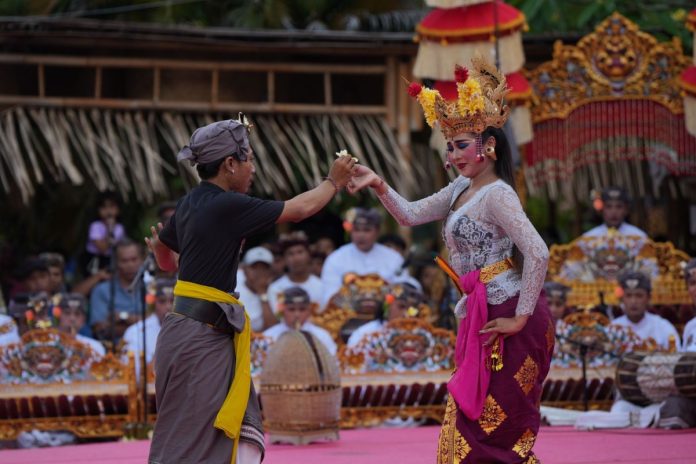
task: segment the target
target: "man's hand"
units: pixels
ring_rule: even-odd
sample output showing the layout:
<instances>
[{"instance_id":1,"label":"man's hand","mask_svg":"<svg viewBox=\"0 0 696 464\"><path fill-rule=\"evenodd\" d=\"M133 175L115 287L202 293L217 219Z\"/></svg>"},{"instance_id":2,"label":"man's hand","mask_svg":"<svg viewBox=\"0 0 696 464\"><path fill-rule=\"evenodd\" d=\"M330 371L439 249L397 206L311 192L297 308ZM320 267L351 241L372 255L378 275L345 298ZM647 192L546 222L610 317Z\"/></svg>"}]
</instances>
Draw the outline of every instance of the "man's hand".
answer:
<instances>
[{"instance_id":1,"label":"man's hand","mask_svg":"<svg viewBox=\"0 0 696 464\"><path fill-rule=\"evenodd\" d=\"M353 158L349 156L341 156L335 160L332 165L328 176L335 182L339 189L344 188L352 178L356 164Z\"/></svg>"},{"instance_id":2,"label":"man's hand","mask_svg":"<svg viewBox=\"0 0 696 464\"><path fill-rule=\"evenodd\" d=\"M175 253L159 240L159 234L164 228L161 222L156 226L151 226L151 237L145 237L145 242L148 248L153 254L161 270L168 272L175 271L178 266Z\"/></svg>"}]
</instances>

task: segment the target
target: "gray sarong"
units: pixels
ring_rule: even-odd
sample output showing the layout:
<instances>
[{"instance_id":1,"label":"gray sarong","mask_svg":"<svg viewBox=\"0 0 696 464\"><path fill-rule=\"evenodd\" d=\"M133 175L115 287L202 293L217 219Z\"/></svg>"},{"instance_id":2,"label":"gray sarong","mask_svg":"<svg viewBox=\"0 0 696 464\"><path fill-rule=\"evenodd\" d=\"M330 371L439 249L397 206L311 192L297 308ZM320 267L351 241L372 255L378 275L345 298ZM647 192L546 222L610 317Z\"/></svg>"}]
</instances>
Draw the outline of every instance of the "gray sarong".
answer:
<instances>
[{"instance_id":1,"label":"gray sarong","mask_svg":"<svg viewBox=\"0 0 696 464\"><path fill-rule=\"evenodd\" d=\"M191 463L230 464L234 442L213 425L230 387L234 375L235 363L233 339L230 335L215 330L202 323L181 315L171 313L166 316L157 340L155 361L157 417L148 462L152 464L187 464ZM260 408L252 382L249 400L239 439L256 444L264 454L264 438Z\"/></svg>"}]
</instances>

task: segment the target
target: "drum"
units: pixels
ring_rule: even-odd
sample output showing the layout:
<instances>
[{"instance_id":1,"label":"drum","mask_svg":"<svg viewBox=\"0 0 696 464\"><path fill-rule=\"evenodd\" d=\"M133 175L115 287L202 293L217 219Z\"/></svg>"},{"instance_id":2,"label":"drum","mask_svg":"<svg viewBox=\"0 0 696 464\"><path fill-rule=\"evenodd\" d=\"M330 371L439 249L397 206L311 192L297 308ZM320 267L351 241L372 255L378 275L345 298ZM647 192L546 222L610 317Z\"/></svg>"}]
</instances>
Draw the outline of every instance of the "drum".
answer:
<instances>
[{"instance_id":1,"label":"drum","mask_svg":"<svg viewBox=\"0 0 696 464\"><path fill-rule=\"evenodd\" d=\"M270 436L271 443L279 443L305 444L319 440L338 440L338 434L342 393L340 385L340 375L337 361L317 339L307 332L291 330L283 334L271 347L263 366L260 381L260 396L266 429Z\"/></svg>"},{"instance_id":2,"label":"drum","mask_svg":"<svg viewBox=\"0 0 696 464\"><path fill-rule=\"evenodd\" d=\"M640 406L662 402L669 396L675 395L696 399L696 353L647 353L637 352L624 355L618 365L616 372L616 385L623 399Z\"/></svg>"}]
</instances>

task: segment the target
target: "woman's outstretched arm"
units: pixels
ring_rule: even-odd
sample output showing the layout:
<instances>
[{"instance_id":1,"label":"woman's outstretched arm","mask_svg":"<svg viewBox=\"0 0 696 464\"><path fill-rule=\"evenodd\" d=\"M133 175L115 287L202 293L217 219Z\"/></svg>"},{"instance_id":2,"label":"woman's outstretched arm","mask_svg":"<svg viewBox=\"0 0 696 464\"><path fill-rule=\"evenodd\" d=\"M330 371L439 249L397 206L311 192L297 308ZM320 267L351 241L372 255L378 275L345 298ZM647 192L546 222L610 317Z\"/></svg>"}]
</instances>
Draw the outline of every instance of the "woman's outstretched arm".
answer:
<instances>
[{"instance_id":1,"label":"woman's outstretched arm","mask_svg":"<svg viewBox=\"0 0 696 464\"><path fill-rule=\"evenodd\" d=\"M449 210L453 194L458 184L469 181L461 176L436 193L420 200L410 202L401 196L373 171L365 166L359 166L356 173L348 187L349 192L354 193L366 187L372 188L384 206L401 226L413 226L439 220L445 218Z\"/></svg>"}]
</instances>

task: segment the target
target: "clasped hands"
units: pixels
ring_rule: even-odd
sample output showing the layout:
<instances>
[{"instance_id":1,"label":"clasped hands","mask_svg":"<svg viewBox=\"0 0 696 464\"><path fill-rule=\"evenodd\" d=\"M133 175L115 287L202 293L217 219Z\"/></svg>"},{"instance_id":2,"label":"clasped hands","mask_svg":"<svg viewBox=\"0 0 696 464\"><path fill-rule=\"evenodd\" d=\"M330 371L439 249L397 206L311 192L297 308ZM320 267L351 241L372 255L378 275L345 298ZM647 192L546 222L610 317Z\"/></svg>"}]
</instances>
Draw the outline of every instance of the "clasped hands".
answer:
<instances>
[{"instance_id":1,"label":"clasped hands","mask_svg":"<svg viewBox=\"0 0 696 464\"><path fill-rule=\"evenodd\" d=\"M360 161L345 150L336 153L337 158L331 167L328 177L334 182L338 189L346 188L349 193L354 194L368 186L375 188L384 185L384 181L378 176L368 167L356 164Z\"/></svg>"}]
</instances>

